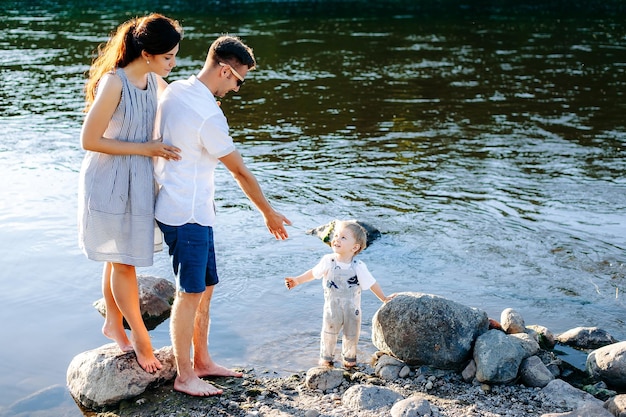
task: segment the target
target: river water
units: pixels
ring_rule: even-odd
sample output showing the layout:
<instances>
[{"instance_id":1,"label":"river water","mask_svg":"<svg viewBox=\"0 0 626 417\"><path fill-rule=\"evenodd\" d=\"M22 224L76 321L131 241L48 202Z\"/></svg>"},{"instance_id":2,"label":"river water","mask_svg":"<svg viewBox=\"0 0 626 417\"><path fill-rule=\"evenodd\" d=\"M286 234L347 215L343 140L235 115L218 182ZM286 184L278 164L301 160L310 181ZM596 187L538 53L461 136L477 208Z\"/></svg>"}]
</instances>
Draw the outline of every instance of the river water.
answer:
<instances>
[{"instance_id":1,"label":"river water","mask_svg":"<svg viewBox=\"0 0 626 417\"><path fill-rule=\"evenodd\" d=\"M199 70L210 42L221 33L238 34L255 50L259 64L239 93L221 100L238 147L273 204L293 221L288 241L275 241L266 231L261 219L223 167L218 170L216 245L221 280L212 308L211 354L221 363L284 373L306 369L316 364L323 298L319 283L308 283L288 293L282 279L310 268L330 249L305 231L336 218L363 220L378 228L383 236L360 256L387 292L416 291L439 295L485 311L496 320L507 306L520 311L527 324L542 324L557 333L579 326L600 326L622 341L626 338L626 178L626 19L621 2L510 2L391 2L375 5L366 2L330 4L326 2L246 3L106 1L96 4L78 1L3 2L0 11L0 178L0 307L3 341L0 345L0 410L42 389L51 389L52 395L41 395L25 409L66 407L65 415L82 415L63 390L67 365L76 354L109 343L100 333L102 319L91 304L100 297L100 264L87 260L76 247L76 181L83 153L79 144L83 101L82 88L93 51L114 27L129 17L157 10L181 21L185 29L177 66L168 80L186 78ZM373 294L363 294L364 325L359 348L361 361L376 349L371 344L371 317L380 304ZM160 252L153 266L138 272L172 279L166 253ZM151 332L156 348L170 344L167 321Z\"/></svg>"}]
</instances>

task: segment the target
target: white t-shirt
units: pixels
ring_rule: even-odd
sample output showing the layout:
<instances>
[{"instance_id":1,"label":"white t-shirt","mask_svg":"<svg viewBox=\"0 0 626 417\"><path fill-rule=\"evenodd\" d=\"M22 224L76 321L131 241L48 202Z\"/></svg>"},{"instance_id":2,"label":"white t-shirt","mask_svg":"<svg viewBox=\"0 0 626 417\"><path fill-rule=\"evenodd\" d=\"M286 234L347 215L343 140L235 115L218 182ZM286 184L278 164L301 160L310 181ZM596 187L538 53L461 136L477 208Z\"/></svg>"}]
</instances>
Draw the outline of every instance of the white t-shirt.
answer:
<instances>
[{"instance_id":1,"label":"white t-shirt","mask_svg":"<svg viewBox=\"0 0 626 417\"><path fill-rule=\"evenodd\" d=\"M357 259L353 266L360 286L363 291L368 290L376 281L375 279L368 269L365 263ZM312 268L312 273L315 279L326 278L332 267L332 261L335 257L334 253L324 255L316 266ZM342 269L346 269L350 267L350 263L344 263L335 261L334 263Z\"/></svg>"},{"instance_id":2,"label":"white t-shirt","mask_svg":"<svg viewBox=\"0 0 626 417\"><path fill-rule=\"evenodd\" d=\"M213 226L215 220L214 197L215 192L214 179L214 171L221 157L228 155L235 150L226 118L209 89L193 75L187 80L182 80L171 83L165 91L159 102L155 124L155 137L162 137L163 142L177 147L181 149L180 160L166 160L158 157L155 163L155 178L160 187L155 209L155 218L161 222L175 227L188 223L197 223L204 226Z\"/></svg>"}]
</instances>

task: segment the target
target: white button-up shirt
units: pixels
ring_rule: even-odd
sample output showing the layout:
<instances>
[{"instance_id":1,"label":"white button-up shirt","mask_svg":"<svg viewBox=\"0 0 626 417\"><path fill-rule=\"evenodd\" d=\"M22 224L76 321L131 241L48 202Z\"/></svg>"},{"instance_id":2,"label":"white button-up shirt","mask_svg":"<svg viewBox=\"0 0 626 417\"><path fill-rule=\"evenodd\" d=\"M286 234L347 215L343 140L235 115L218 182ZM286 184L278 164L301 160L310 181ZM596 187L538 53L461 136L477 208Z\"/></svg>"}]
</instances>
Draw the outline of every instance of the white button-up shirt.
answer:
<instances>
[{"instance_id":1,"label":"white button-up shirt","mask_svg":"<svg viewBox=\"0 0 626 417\"><path fill-rule=\"evenodd\" d=\"M160 188L156 202L155 215L160 222L173 226L178 226L188 223L197 223L204 226L213 226L215 220L214 199L214 171L220 158L236 150L233 141L229 134L227 120L209 89L193 75L187 80L176 81L169 85L160 100L155 125L155 137L162 137L163 142L177 147L181 149L180 160L166 160L158 157L155 163L155 177Z\"/></svg>"}]
</instances>

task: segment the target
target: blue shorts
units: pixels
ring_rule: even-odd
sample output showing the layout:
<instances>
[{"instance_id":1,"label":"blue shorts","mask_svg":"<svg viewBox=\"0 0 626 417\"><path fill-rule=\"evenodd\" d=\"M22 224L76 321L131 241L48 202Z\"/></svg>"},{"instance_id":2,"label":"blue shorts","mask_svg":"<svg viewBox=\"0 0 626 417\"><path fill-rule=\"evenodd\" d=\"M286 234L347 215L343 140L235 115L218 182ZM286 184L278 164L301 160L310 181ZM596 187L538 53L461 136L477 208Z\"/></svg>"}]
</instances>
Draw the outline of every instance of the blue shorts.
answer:
<instances>
[{"instance_id":1,"label":"blue shorts","mask_svg":"<svg viewBox=\"0 0 626 417\"><path fill-rule=\"evenodd\" d=\"M163 233L165 241L168 246L176 281L177 290L187 293L200 293L205 291L206 287L216 285L219 281L217 273L212 227L191 223L180 226L170 226L157 221L159 227Z\"/></svg>"}]
</instances>

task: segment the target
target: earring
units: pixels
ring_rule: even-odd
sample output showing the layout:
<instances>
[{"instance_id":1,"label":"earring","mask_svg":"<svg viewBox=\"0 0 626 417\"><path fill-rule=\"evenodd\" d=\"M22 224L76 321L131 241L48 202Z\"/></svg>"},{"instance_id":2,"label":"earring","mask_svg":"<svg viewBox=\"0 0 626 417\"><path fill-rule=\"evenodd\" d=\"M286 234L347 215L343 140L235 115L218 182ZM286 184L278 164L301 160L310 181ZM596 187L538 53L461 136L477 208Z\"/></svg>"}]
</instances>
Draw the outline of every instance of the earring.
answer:
<instances>
[{"instance_id":1,"label":"earring","mask_svg":"<svg viewBox=\"0 0 626 417\"><path fill-rule=\"evenodd\" d=\"M150 62L148 59L146 62L149 66Z\"/></svg>"}]
</instances>

